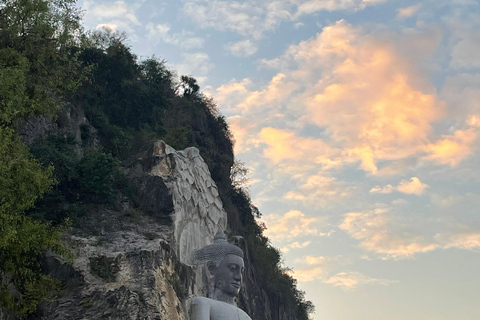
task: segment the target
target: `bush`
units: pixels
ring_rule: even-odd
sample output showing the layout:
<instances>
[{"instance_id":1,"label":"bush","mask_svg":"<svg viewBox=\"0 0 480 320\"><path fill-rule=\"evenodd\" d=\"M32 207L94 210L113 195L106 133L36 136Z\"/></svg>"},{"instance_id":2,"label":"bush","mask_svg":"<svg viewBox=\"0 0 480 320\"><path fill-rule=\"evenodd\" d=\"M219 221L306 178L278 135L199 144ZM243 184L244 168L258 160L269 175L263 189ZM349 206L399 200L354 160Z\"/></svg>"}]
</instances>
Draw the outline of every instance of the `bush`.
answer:
<instances>
[{"instance_id":1,"label":"bush","mask_svg":"<svg viewBox=\"0 0 480 320\"><path fill-rule=\"evenodd\" d=\"M110 154L91 150L86 152L84 156L79 163L78 168L79 182L84 192L84 197L94 196L89 199L95 202L113 199L116 183L120 178L121 175L118 168L121 162Z\"/></svg>"}]
</instances>

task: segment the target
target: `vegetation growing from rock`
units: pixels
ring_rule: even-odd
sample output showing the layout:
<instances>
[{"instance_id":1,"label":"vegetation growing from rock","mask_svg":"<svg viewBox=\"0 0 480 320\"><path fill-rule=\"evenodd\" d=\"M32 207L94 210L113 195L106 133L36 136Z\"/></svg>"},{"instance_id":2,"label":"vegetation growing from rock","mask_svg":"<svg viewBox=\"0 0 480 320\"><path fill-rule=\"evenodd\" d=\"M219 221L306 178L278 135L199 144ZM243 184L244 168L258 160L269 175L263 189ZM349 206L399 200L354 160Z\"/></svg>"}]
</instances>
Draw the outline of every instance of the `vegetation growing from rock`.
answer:
<instances>
[{"instance_id":1,"label":"vegetation growing from rock","mask_svg":"<svg viewBox=\"0 0 480 320\"><path fill-rule=\"evenodd\" d=\"M281 296L285 303L295 309L296 319L307 319L313 307L296 287L296 281L285 272L279 251L270 244L255 219L260 214L239 180L231 176L232 166L241 179L246 179L246 171L234 161L232 136L225 119L219 112L215 102L202 94L196 80L189 76L177 77L166 65L165 61L154 57L140 61L126 44L124 35L106 30L83 33L74 0L5 0L0 6L0 147L0 306L21 316L34 311L37 305L55 286L57 282L42 273L39 257L43 250L50 249L68 256L68 251L60 239L65 223L81 215L85 206L92 205L119 207L118 200L127 197L135 204L135 192L119 169L129 156L147 148L155 139L162 139L176 149L196 146L204 158L217 185L229 219L229 226L233 233L244 237L253 264L260 280L257 284L273 295ZM49 117L62 116L67 102L84 110L89 123L80 126L80 139L64 134L54 134L29 146L20 139L19 128L32 116ZM116 271L109 261L91 260L92 270L108 281L113 281Z\"/></svg>"}]
</instances>

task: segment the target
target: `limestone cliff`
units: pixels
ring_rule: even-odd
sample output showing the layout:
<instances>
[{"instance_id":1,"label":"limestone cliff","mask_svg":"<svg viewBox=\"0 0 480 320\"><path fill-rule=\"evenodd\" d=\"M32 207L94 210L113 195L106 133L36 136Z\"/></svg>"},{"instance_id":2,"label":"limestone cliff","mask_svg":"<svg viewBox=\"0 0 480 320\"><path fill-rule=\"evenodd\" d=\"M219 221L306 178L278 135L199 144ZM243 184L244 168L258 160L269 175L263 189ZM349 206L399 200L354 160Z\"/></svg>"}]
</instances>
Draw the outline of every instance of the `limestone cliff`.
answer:
<instances>
[{"instance_id":1,"label":"limestone cliff","mask_svg":"<svg viewBox=\"0 0 480 320\"><path fill-rule=\"evenodd\" d=\"M149 151L132 160L124 170L126 174L139 189L142 203L139 210L132 209L126 201L123 210L117 211L92 206L68 237L68 242L76 257L73 266L69 266L53 255L46 255L46 272L65 282L65 289L56 300L42 305L32 319L187 319L187 303L190 297L205 290L201 275L197 276L191 265L191 252L209 243L218 229L225 229L227 221L215 183L197 149L191 148L178 152L159 140Z\"/></svg>"},{"instance_id":2,"label":"limestone cliff","mask_svg":"<svg viewBox=\"0 0 480 320\"><path fill-rule=\"evenodd\" d=\"M122 203L123 208L117 210L107 209L100 206L91 206L66 239L75 254L75 263L71 266L52 254L45 255L45 271L66 284L55 300L41 305L37 313L29 318L46 320L55 319L154 319L177 320L188 319L189 299L196 295L206 295L208 287L202 270L193 264L191 252L209 244L218 230L227 228L227 217L215 183L212 179L208 168L196 148L188 148L182 151L177 151L159 140L150 148L125 162L124 173L139 190L140 206L135 210L126 198ZM245 281L238 304L247 311L254 320L280 320L295 319L294 313L278 299L255 285L256 272L249 261L248 250L240 236L235 239L246 253L246 266Z\"/></svg>"},{"instance_id":3,"label":"limestone cliff","mask_svg":"<svg viewBox=\"0 0 480 320\"><path fill-rule=\"evenodd\" d=\"M240 216L232 203L228 200L228 218L220 195L226 196L226 190L219 190L197 148L191 147L178 152L162 141L158 141L145 150L123 161L122 170L130 182L138 191L138 202L132 204L131 199L118 195L116 202L121 204L114 209L106 206L89 204L83 215L77 218L73 230L66 235L66 240L75 255L74 265L69 265L56 256L47 253L44 258L45 272L62 281L64 286L53 301L42 303L35 314L28 319L169 319L188 319L189 299L196 295L207 295L208 285L202 269L192 263L192 251L209 244L219 229L227 230L231 241L235 241L245 252L245 280L237 303L255 320L278 320L297 319L294 307L282 294L258 286L260 276L252 261L247 244L231 227L241 228ZM90 125L81 108L69 104L56 121L33 118L20 131L25 141L32 142L53 133L74 136L80 147L82 144L81 129L91 132L94 147L100 143L94 127ZM79 147L76 152L81 156L83 150Z\"/></svg>"}]
</instances>

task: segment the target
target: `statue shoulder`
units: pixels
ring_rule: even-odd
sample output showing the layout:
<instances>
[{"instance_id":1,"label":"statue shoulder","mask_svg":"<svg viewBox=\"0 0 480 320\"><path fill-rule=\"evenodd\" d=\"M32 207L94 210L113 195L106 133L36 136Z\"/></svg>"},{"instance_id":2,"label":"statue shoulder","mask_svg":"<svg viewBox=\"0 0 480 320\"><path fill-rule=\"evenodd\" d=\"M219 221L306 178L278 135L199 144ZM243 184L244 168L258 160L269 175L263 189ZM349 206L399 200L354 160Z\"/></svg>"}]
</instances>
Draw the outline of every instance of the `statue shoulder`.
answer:
<instances>
[{"instance_id":1,"label":"statue shoulder","mask_svg":"<svg viewBox=\"0 0 480 320\"><path fill-rule=\"evenodd\" d=\"M212 303L212 299L206 297L198 296L196 297L194 297L191 301L192 304L210 304Z\"/></svg>"},{"instance_id":2,"label":"statue shoulder","mask_svg":"<svg viewBox=\"0 0 480 320\"><path fill-rule=\"evenodd\" d=\"M211 299L210 299L203 297L195 297L191 300L190 315L191 320L208 320L212 318L210 316L212 304Z\"/></svg>"},{"instance_id":3,"label":"statue shoulder","mask_svg":"<svg viewBox=\"0 0 480 320\"><path fill-rule=\"evenodd\" d=\"M241 320L252 320L247 313L242 310L243 309L238 309L239 311L238 318Z\"/></svg>"}]
</instances>

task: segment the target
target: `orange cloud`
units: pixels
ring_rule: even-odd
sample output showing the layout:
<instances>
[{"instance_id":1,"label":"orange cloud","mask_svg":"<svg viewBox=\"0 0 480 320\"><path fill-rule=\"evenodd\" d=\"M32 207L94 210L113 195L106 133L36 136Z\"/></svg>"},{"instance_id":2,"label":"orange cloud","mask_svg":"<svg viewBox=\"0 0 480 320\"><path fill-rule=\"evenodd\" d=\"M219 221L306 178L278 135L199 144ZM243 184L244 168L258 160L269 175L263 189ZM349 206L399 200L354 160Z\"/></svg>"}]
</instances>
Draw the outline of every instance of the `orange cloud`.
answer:
<instances>
[{"instance_id":1,"label":"orange cloud","mask_svg":"<svg viewBox=\"0 0 480 320\"><path fill-rule=\"evenodd\" d=\"M398 54L394 46L389 42L366 34L343 21L325 27L317 37L291 46L283 56L269 61L262 61L265 66L282 69L272 80L270 85L275 87L279 76L283 82L285 77L298 84L298 88L283 96L289 112L295 112L304 123L312 123L325 130L329 137L322 140L327 142L331 150L342 150L340 158L330 155L323 160L341 164L359 161L361 169L374 174L379 173L377 162L381 160L398 160L422 153L433 138L432 124L441 120L444 115L445 104L435 96L433 86L425 86L426 81L418 81L423 78L416 70L414 66ZM301 140L293 130L289 136L290 140Z\"/></svg>"},{"instance_id":2,"label":"orange cloud","mask_svg":"<svg viewBox=\"0 0 480 320\"><path fill-rule=\"evenodd\" d=\"M477 137L475 130L471 128L464 131L460 130L457 130L454 135L444 135L442 140L440 140L435 143L427 145L425 149L429 154L426 159L435 161L441 164L448 164L452 166L455 166L473 152L472 145L475 141Z\"/></svg>"},{"instance_id":3,"label":"orange cloud","mask_svg":"<svg viewBox=\"0 0 480 320\"><path fill-rule=\"evenodd\" d=\"M291 248L298 249L305 248L310 245L311 241L306 241L302 243L301 243L297 241L290 244L289 245L282 248L281 247L281 251L285 253L290 251Z\"/></svg>"},{"instance_id":4,"label":"orange cloud","mask_svg":"<svg viewBox=\"0 0 480 320\"><path fill-rule=\"evenodd\" d=\"M267 145L263 155L277 164L281 162L300 162L321 165L323 169L338 167L349 163L360 162L360 169L373 174L386 174L392 170L380 170L377 164L382 160L384 168L388 168L388 162L418 158L427 151L429 159L444 164L455 166L471 153L471 144L475 135L472 130L459 131L453 136L445 136L437 142L431 126L445 117L445 103L437 98L434 89L409 61L402 57L391 42L365 33L342 20L325 28L314 38L289 47L285 54L275 59L261 61L264 66L281 69L263 89L250 91L251 83L245 79L218 88L219 100L228 103L230 95L236 103L234 107L248 121L257 125L248 130L250 134L260 131L259 140ZM322 138L301 137L297 130L299 125L315 124L322 133ZM278 124L285 128L287 118L297 118L295 129L287 130L273 129ZM473 115L467 122L472 126L476 126L476 119ZM289 194L293 198L301 198L299 194Z\"/></svg>"},{"instance_id":5,"label":"orange cloud","mask_svg":"<svg viewBox=\"0 0 480 320\"><path fill-rule=\"evenodd\" d=\"M466 233L452 234L440 234L435 237L444 245L444 248L450 248L471 249L480 248L480 233L476 232L464 232Z\"/></svg>"},{"instance_id":6,"label":"orange cloud","mask_svg":"<svg viewBox=\"0 0 480 320\"><path fill-rule=\"evenodd\" d=\"M467 123L469 126L476 127L480 127L480 115L470 115L467 119Z\"/></svg>"},{"instance_id":7,"label":"orange cloud","mask_svg":"<svg viewBox=\"0 0 480 320\"><path fill-rule=\"evenodd\" d=\"M428 184L423 183L416 177L412 177L410 181L402 180L396 188L389 184L383 187L379 186L376 186L370 190L370 193L376 193L387 194L391 193L395 190L406 194L410 194L421 195L425 189L429 188Z\"/></svg>"},{"instance_id":8,"label":"orange cloud","mask_svg":"<svg viewBox=\"0 0 480 320\"><path fill-rule=\"evenodd\" d=\"M263 219L267 227L265 234L272 240L287 240L296 238L300 236L311 235L321 235L321 228L325 223L325 217L308 217L300 211L296 210L292 210L282 215L273 214L264 216Z\"/></svg>"},{"instance_id":9,"label":"orange cloud","mask_svg":"<svg viewBox=\"0 0 480 320\"><path fill-rule=\"evenodd\" d=\"M372 284L387 285L396 282L391 280L370 278L358 272L340 272L326 280L325 283L331 284L335 286L344 288L345 289L356 289L361 285Z\"/></svg>"},{"instance_id":10,"label":"orange cloud","mask_svg":"<svg viewBox=\"0 0 480 320\"><path fill-rule=\"evenodd\" d=\"M305 269L297 269L290 272L289 272L291 276L298 280L300 282L308 282L313 281L319 279L321 279L325 271L323 267L315 267L317 268Z\"/></svg>"},{"instance_id":11,"label":"orange cloud","mask_svg":"<svg viewBox=\"0 0 480 320\"><path fill-rule=\"evenodd\" d=\"M296 263L300 263L310 265L317 265L322 264L325 262L326 258L322 256L306 256L296 260Z\"/></svg>"},{"instance_id":12,"label":"orange cloud","mask_svg":"<svg viewBox=\"0 0 480 320\"><path fill-rule=\"evenodd\" d=\"M248 110L249 108L257 106L269 106L273 103L279 103L283 101L296 90L298 86L295 82L289 81L286 75L282 73L277 73L271 80L268 86L263 90L259 91L255 91L249 94L243 102L238 105L240 108Z\"/></svg>"},{"instance_id":13,"label":"orange cloud","mask_svg":"<svg viewBox=\"0 0 480 320\"><path fill-rule=\"evenodd\" d=\"M412 177L410 181L408 181L402 180L396 189L400 192L407 194L411 194L420 195L423 193L425 189L430 187L428 185L423 183L416 177Z\"/></svg>"},{"instance_id":14,"label":"orange cloud","mask_svg":"<svg viewBox=\"0 0 480 320\"><path fill-rule=\"evenodd\" d=\"M256 138L252 137L254 130L255 132L255 127L251 123L245 119L237 115L227 118L228 124L229 124L229 128L232 133L234 137L235 144L234 145L234 153L237 155L243 152L249 151L251 146L255 142L253 142Z\"/></svg>"},{"instance_id":15,"label":"orange cloud","mask_svg":"<svg viewBox=\"0 0 480 320\"><path fill-rule=\"evenodd\" d=\"M425 93L420 87L413 87L417 83L413 79L418 76L408 64L395 51L391 45L374 38L360 34L344 22L340 22L332 26L324 28L323 32L307 46L299 46L295 49L302 53L301 56L307 57L303 63L314 72L319 63L323 65L326 58L332 65L330 71L332 78L328 83L318 85L306 90L302 98L308 109L305 119L327 129L334 141L347 147L348 154L361 160L361 165L364 170L374 173L378 170L375 161L379 159L399 159L419 152L425 143L428 143L431 130L431 123L439 120L442 113L442 105L433 94ZM338 57L327 59L331 52L335 52ZM331 46L326 48L325 42ZM307 50L311 55L305 55Z\"/></svg>"},{"instance_id":16,"label":"orange cloud","mask_svg":"<svg viewBox=\"0 0 480 320\"><path fill-rule=\"evenodd\" d=\"M314 159L322 155L327 153L330 149L326 143L319 139L315 139L298 137L293 131L282 130L269 127L261 129L259 136L260 140L268 146L264 151L264 155L275 163L285 160L307 160Z\"/></svg>"}]
</instances>

